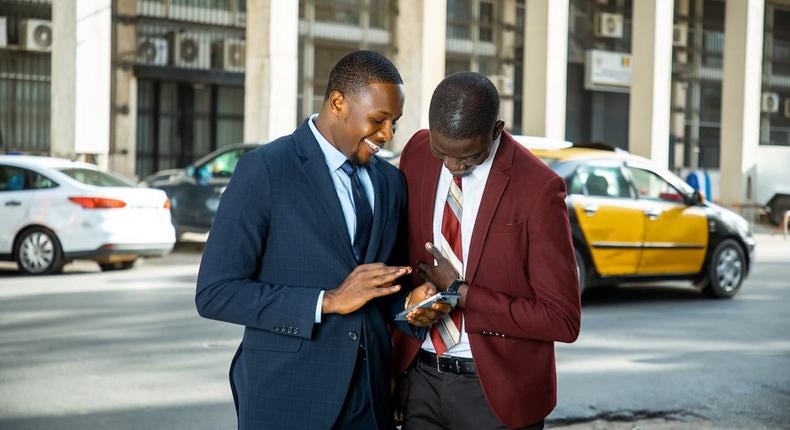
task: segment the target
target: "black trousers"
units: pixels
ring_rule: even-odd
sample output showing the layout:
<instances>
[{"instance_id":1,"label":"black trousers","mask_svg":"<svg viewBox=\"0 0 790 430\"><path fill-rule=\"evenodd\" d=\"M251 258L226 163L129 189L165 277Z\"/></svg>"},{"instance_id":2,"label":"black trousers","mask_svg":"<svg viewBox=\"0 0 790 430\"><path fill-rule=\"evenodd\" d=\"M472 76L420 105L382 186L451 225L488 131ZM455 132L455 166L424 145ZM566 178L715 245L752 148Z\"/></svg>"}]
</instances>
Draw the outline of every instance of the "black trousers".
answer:
<instances>
[{"instance_id":1,"label":"black trousers","mask_svg":"<svg viewBox=\"0 0 790 430\"><path fill-rule=\"evenodd\" d=\"M497 419L486 402L478 377L474 375L460 375L445 373L439 373L437 369L418 361L408 373L409 395L406 405L404 430L507 430L508 428ZM544 428L544 421L522 428L526 430L539 430Z\"/></svg>"},{"instance_id":2,"label":"black trousers","mask_svg":"<svg viewBox=\"0 0 790 430\"><path fill-rule=\"evenodd\" d=\"M333 426L333 430L374 430L378 428L373 410L367 368L367 360L364 348L361 348L355 364L354 372L349 390L347 394L339 418Z\"/></svg>"}]
</instances>

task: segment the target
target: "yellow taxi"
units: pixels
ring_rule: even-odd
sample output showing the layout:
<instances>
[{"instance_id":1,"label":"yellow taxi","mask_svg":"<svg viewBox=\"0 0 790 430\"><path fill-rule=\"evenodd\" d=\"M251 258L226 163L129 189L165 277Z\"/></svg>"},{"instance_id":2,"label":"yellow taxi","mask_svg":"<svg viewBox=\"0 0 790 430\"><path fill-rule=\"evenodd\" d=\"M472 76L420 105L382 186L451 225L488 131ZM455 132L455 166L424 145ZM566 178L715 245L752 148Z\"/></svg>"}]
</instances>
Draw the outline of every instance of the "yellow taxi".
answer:
<instances>
[{"instance_id":1,"label":"yellow taxi","mask_svg":"<svg viewBox=\"0 0 790 430\"><path fill-rule=\"evenodd\" d=\"M514 137L565 179L568 190L567 203L576 255L581 291L586 287L636 281L691 280L709 297L728 298L736 295L750 269L755 245L750 224L738 214L712 203L671 172L657 166L648 159L600 144L579 145L525 136Z\"/></svg>"}]
</instances>

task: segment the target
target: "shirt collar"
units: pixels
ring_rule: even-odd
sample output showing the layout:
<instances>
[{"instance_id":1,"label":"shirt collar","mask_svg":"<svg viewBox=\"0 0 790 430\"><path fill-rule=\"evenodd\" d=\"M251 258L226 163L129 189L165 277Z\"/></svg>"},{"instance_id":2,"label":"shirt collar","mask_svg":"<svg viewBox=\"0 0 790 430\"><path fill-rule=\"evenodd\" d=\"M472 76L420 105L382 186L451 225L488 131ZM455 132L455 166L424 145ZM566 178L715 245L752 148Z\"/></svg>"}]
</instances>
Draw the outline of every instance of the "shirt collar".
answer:
<instances>
[{"instance_id":1,"label":"shirt collar","mask_svg":"<svg viewBox=\"0 0 790 430\"><path fill-rule=\"evenodd\" d=\"M316 114L311 115L308 121L308 124L322 151L325 157L326 164L332 172L336 171L348 159L345 155L331 144L319 131L313 122L318 118L317 112Z\"/></svg>"}]
</instances>

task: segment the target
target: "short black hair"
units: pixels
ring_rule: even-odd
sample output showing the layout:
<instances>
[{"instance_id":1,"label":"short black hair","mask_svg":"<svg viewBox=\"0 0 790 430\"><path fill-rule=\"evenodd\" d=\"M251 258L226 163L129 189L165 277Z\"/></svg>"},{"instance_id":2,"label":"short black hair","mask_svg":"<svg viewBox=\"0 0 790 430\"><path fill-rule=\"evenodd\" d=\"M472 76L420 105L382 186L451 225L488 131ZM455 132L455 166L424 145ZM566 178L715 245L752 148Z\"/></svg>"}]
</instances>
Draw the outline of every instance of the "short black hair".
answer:
<instances>
[{"instance_id":1,"label":"short black hair","mask_svg":"<svg viewBox=\"0 0 790 430\"><path fill-rule=\"evenodd\" d=\"M368 50L358 50L344 56L337 62L331 71L325 94L325 101L334 90L346 95L355 94L371 84L383 83L396 85L404 83L396 67L384 56L376 52Z\"/></svg>"},{"instance_id":2,"label":"short black hair","mask_svg":"<svg viewBox=\"0 0 790 430\"><path fill-rule=\"evenodd\" d=\"M486 135L492 131L498 118L499 108L499 96L496 88L492 82L482 74L471 72L459 72L447 76L437 87L432 96L429 111L429 125L431 129L446 137L453 139L459 139Z\"/></svg>"}]
</instances>

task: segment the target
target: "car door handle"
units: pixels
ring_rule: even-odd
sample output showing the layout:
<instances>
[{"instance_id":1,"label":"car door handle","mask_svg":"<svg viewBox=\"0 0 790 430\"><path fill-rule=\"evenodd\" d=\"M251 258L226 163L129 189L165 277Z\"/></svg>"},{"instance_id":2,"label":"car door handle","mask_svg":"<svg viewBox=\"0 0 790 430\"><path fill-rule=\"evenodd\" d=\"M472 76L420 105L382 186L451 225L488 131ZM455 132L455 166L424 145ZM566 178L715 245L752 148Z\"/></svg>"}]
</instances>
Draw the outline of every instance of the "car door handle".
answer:
<instances>
[{"instance_id":1,"label":"car door handle","mask_svg":"<svg viewBox=\"0 0 790 430\"><path fill-rule=\"evenodd\" d=\"M645 214L650 220L654 220L658 218L661 214L663 212L659 209L655 208L653 208L645 210Z\"/></svg>"},{"instance_id":2,"label":"car door handle","mask_svg":"<svg viewBox=\"0 0 790 430\"><path fill-rule=\"evenodd\" d=\"M594 215L598 210L598 206L596 205L588 204L590 205L585 205L583 208L584 212L589 216Z\"/></svg>"},{"instance_id":3,"label":"car door handle","mask_svg":"<svg viewBox=\"0 0 790 430\"><path fill-rule=\"evenodd\" d=\"M5 202L5 206L10 207L8 206L12 206L16 207L21 206L21 202L19 201L12 200L10 201Z\"/></svg>"}]
</instances>

